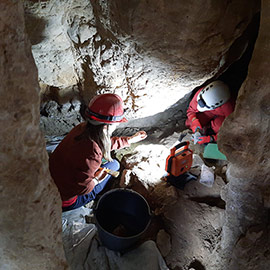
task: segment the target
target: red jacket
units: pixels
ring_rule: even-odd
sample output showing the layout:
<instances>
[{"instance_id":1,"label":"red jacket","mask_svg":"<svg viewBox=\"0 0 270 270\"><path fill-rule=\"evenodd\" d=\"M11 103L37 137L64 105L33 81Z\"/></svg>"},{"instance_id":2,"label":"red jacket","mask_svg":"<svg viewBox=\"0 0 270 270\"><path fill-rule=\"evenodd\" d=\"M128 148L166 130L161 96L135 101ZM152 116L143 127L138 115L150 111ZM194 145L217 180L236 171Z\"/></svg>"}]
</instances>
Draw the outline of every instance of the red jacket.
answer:
<instances>
[{"instance_id":1,"label":"red jacket","mask_svg":"<svg viewBox=\"0 0 270 270\"><path fill-rule=\"evenodd\" d=\"M67 201L73 198L77 195L81 195L86 194L92 191L95 185L93 180L95 172L98 170L102 162L102 151L96 142L88 139L75 140L75 137L81 134L84 130L86 123L81 123L72 129L66 137L61 142L50 156L49 161L49 167L52 178L57 186L63 201ZM129 145L128 141L128 137L112 137L112 150L119 149Z\"/></svg>"},{"instance_id":2,"label":"red jacket","mask_svg":"<svg viewBox=\"0 0 270 270\"><path fill-rule=\"evenodd\" d=\"M202 127L211 128L214 132L213 136L216 141L217 139L217 135L220 128L222 124L226 117L230 115L234 110L235 102L233 98L232 98L224 104L217 108L212 110L201 112L198 111L197 106L198 105L197 98L202 88L197 91L197 92L194 96L189 105L189 107L187 111L187 115L186 126L190 128L191 126L192 120L194 117L198 119L199 120Z\"/></svg>"}]
</instances>

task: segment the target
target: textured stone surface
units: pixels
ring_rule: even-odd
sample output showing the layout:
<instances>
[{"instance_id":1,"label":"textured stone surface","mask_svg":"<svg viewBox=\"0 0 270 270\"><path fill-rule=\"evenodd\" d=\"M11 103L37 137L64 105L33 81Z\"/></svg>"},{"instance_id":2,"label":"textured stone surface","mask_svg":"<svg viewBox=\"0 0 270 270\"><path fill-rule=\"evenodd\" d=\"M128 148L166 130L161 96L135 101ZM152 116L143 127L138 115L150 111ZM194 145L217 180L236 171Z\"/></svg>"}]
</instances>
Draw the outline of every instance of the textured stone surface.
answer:
<instances>
[{"instance_id":1,"label":"textured stone surface","mask_svg":"<svg viewBox=\"0 0 270 270\"><path fill-rule=\"evenodd\" d=\"M195 259L201 267L195 269L210 269L211 261L213 261L217 255L217 249L219 245L221 230L222 232L222 217L224 212L221 208L212 207L204 203L199 203L185 199L180 194L178 201L173 205L164 206L164 216L167 226L167 231L171 236L172 241L171 251L165 258L170 269L189 269Z\"/></svg>"},{"instance_id":2,"label":"textured stone surface","mask_svg":"<svg viewBox=\"0 0 270 270\"><path fill-rule=\"evenodd\" d=\"M163 229L158 232L156 236L156 242L170 269L178 269L177 266L187 270L189 266L200 266L206 269L218 269L219 265L223 266L222 262L218 262L222 227L224 220L224 216L225 202L220 198L221 190L224 189L225 183L221 177L216 175L214 184L212 188L207 187L201 184L198 180L188 182L183 190L178 189L162 180L161 182L161 177L165 171L165 161L170 149L177 141L179 134L175 134L162 140L163 145L155 144L150 144L149 139L137 146L130 149L121 150L117 155L122 161L123 170L120 181L121 187L134 189L145 197L153 210L156 219L160 216L164 223ZM200 172L200 166L205 162L195 155L194 164Z\"/></svg>"},{"instance_id":3,"label":"textured stone surface","mask_svg":"<svg viewBox=\"0 0 270 270\"><path fill-rule=\"evenodd\" d=\"M0 138L0 176L1 180L0 187L0 269L23 269L27 270L34 269L67 269L64 257L61 236L61 208L59 195L50 177L48 167L48 158L45 148L45 141L39 129L39 116L38 73L31 52L31 46L28 38L25 34L23 8L20 1L1 1L0 8L0 57L1 61L0 70L1 83L0 88L0 123L1 127Z\"/></svg>"},{"instance_id":4,"label":"textured stone surface","mask_svg":"<svg viewBox=\"0 0 270 270\"><path fill-rule=\"evenodd\" d=\"M164 230L160 230L157 235L157 245L162 255L162 256L166 257L164 256L168 255L171 250L171 238L169 234Z\"/></svg>"},{"instance_id":5,"label":"textured stone surface","mask_svg":"<svg viewBox=\"0 0 270 270\"><path fill-rule=\"evenodd\" d=\"M123 97L129 118L133 117L138 118L148 116L165 110L188 92L225 70L231 63L241 55L247 43L247 39L238 40L251 20L254 13L258 11L259 4L257 0L247 1L243 0L229 1L194 0L190 1L138 0L131 1L117 0L112 1L66 0L35 1L25 0L25 4L27 27L33 46L33 52L39 71L40 81L51 89L51 97L61 102L67 102L66 98L72 96L86 103L97 92L112 91ZM69 92L64 94L62 90Z\"/></svg>"},{"instance_id":6,"label":"textured stone surface","mask_svg":"<svg viewBox=\"0 0 270 270\"><path fill-rule=\"evenodd\" d=\"M227 203L226 212L226 222L224 226L222 242L222 246L225 254L232 254L228 268L229 269L268 269L270 263L269 248L270 244L269 229L269 206L270 190L269 186L270 178L269 174L270 166L269 144L270 142L270 96L269 89L270 85L269 74L269 57L270 53L269 40L270 36L269 32L270 22L270 1L262 1L261 25L251 62L250 61L248 76L240 90L235 111L225 122L220 134L219 145L228 158L231 164L227 172L229 183L222 196ZM247 256L252 256L247 266L246 259Z\"/></svg>"},{"instance_id":7,"label":"textured stone surface","mask_svg":"<svg viewBox=\"0 0 270 270\"><path fill-rule=\"evenodd\" d=\"M123 97L129 117L144 117L162 111L174 103L188 91L221 73L229 64L240 56L247 41L242 35L260 1L164 1L158 0L142 1L113 1L65 0L29 1L25 2L27 32L31 38L32 49L38 68L43 102L51 100L68 104L61 108L75 122L73 113L69 111L70 101L75 98L86 103L96 92L116 92ZM156 203L155 215L163 215L166 225L166 231L171 237L171 246L165 250L167 263L173 269L207 269L211 270L236 269L269 269L269 207L270 203L269 176L269 80L268 76L269 54L269 1L262 1L263 5L260 32L246 82L240 90L235 113L224 123L219 141L220 147L231 162L227 172L229 183L225 188L222 178L217 178L213 189L209 189L196 182L190 183L184 193L159 180L166 156L162 151L154 152L150 146L138 148L143 155L126 157L126 169L121 179L124 186L129 186L146 194L151 191L150 201ZM31 56L28 42L23 33L24 25L21 6L2 1L1 6L1 41L1 79L1 100L1 137L1 190L1 266L12 269L65 269L60 236L59 196L49 177L44 141L38 129L38 112L37 75ZM175 139L173 121L164 114L163 124L167 122L168 133ZM164 138L164 134L155 134L157 140L169 149L171 138ZM142 125L154 125L153 119L145 117ZM184 110L177 114L168 114L173 118L186 114ZM222 199L226 201L226 210L220 198L220 189ZM59 115L54 113L57 124Z\"/></svg>"},{"instance_id":8,"label":"textured stone surface","mask_svg":"<svg viewBox=\"0 0 270 270\"><path fill-rule=\"evenodd\" d=\"M49 136L63 136L67 134L72 128L82 122L83 120L80 113L80 104L77 100L69 103L65 103L64 105L60 105L54 101L49 101L41 108L40 127L44 135ZM64 114L64 119L63 117Z\"/></svg>"},{"instance_id":9,"label":"textured stone surface","mask_svg":"<svg viewBox=\"0 0 270 270\"><path fill-rule=\"evenodd\" d=\"M143 183L146 188L153 186L161 182L161 178L165 172L165 162L166 158L169 154L169 149L162 145L148 144L150 145L139 145L134 149L135 155L125 156L122 162L127 170L131 170L133 175L136 175L139 181ZM126 183L126 186L130 185L132 183Z\"/></svg>"}]
</instances>

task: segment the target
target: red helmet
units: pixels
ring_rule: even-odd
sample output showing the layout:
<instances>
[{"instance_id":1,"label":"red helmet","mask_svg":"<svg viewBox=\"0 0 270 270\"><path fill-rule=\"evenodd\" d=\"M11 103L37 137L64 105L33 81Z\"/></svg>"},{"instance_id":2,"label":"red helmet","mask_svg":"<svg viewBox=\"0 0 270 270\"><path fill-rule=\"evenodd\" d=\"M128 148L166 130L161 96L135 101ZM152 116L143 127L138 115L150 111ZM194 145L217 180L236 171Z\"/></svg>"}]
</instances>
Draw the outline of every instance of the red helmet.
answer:
<instances>
[{"instance_id":1,"label":"red helmet","mask_svg":"<svg viewBox=\"0 0 270 270\"><path fill-rule=\"evenodd\" d=\"M85 112L86 117L87 117L93 120L104 123L112 123L127 122L127 118L124 118L123 102L122 100L118 95L114 94L108 94L102 94L98 95L91 99Z\"/></svg>"}]
</instances>

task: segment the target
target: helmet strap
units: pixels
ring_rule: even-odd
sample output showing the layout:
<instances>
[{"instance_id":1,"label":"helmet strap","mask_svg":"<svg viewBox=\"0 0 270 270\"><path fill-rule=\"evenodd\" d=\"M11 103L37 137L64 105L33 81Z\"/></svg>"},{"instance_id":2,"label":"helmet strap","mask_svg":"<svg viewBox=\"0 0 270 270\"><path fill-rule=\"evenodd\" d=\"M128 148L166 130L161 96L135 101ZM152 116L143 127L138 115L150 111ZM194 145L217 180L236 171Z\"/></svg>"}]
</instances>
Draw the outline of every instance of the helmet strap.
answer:
<instances>
[{"instance_id":1,"label":"helmet strap","mask_svg":"<svg viewBox=\"0 0 270 270\"><path fill-rule=\"evenodd\" d=\"M105 125L106 123L101 122L93 120L94 119L87 118L87 122L88 122L93 125L96 126L101 125Z\"/></svg>"},{"instance_id":2,"label":"helmet strap","mask_svg":"<svg viewBox=\"0 0 270 270\"><path fill-rule=\"evenodd\" d=\"M206 108L210 109L212 108L208 106L205 101L202 97L202 95L200 95L200 97L198 101L199 106L202 108L206 107Z\"/></svg>"},{"instance_id":3,"label":"helmet strap","mask_svg":"<svg viewBox=\"0 0 270 270\"><path fill-rule=\"evenodd\" d=\"M107 116L96 113L92 111L87 108L85 112L87 114L85 115L89 117L93 116L97 118L98 119L114 122L116 122L121 121L124 117L124 115L116 116Z\"/></svg>"}]
</instances>

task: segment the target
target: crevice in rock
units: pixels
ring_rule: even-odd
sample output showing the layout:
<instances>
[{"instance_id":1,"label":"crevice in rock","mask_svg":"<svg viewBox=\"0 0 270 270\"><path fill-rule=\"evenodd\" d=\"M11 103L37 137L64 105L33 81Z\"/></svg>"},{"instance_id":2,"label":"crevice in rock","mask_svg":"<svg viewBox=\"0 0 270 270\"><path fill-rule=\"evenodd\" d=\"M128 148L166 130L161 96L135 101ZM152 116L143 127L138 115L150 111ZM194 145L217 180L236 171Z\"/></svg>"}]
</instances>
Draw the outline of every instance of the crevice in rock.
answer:
<instances>
[{"instance_id":1,"label":"crevice in rock","mask_svg":"<svg viewBox=\"0 0 270 270\"><path fill-rule=\"evenodd\" d=\"M237 39L231 47L231 51L233 55L228 56L228 63L232 63L223 70L222 69L213 77L195 88L190 93L185 95L182 99L179 100L169 108L163 112L143 118L128 121L128 123L121 126L116 130L116 135L130 135L131 128L140 128L146 130L150 135L157 130L161 133L159 140L165 137L167 137L174 132L182 132L185 128L184 122L185 124L186 115L185 113L192 98L199 88L200 88L214 80L222 80L228 85L235 99L237 98L238 92L243 82L246 78L248 70L248 66L253 52L258 33L260 21L260 13L257 13L242 35L242 36ZM238 61L231 62L236 56L237 51L239 55Z\"/></svg>"},{"instance_id":2,"label":"crevice in rock","mask_svg":"<svg viewBox=\"0 0 270 270\"><path fill-rule=\"evenodd\" d=\"M203 203L208 205L212 207L219 207L217 208L225 209L226 203L225 201L221 199L221 197L206 196L204 197L190 197L189 200L199 203Z\"/></svg>"},{"instance_id":3,"label":"crevice in rock","mask_svg":"<svg viewBox=\"0 0 270 270\"><path fill-rule=\"evenodd\" d=\"M227 69L223 71L222 70L217 74L216 78L225 82L230 88L236 99L239 90L247 75L249 63L251 59L258 34L260 23L260 12L254 15L252 20L244 32L232 45L230 49L231 53L229 53L227 61L229 63L231 63ZM232 55L236 53L236 52L240 55L239 59L233 62L232 63L232 59L235 59L236 55Z\"/></svg>"},{"instance_id":4,"label":"crevice in rock","mask_svg":"<svg viewBox=\"0 0 270 270\"><path fill-rule=\"evenodd\" d=\"M197 270L206 270L206 269L203 265L199 260L195 259L189 266L189 269L192 270L190 269L194 270L192 269Z\"/></svg>"}]
</instances>

